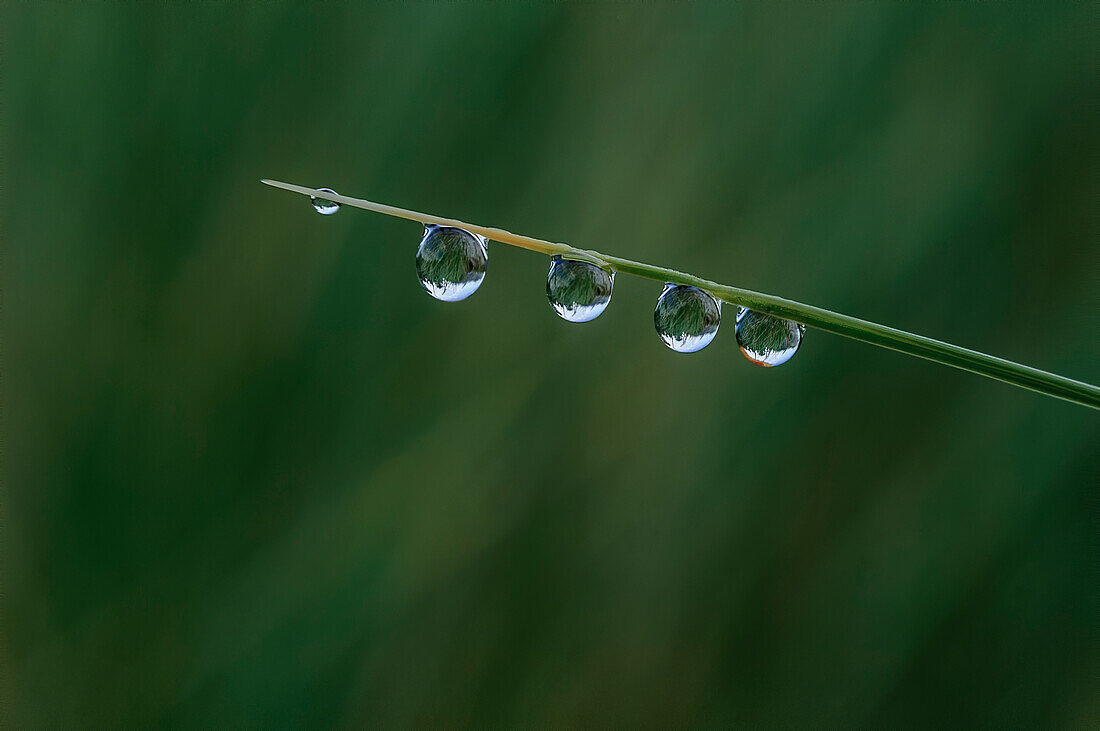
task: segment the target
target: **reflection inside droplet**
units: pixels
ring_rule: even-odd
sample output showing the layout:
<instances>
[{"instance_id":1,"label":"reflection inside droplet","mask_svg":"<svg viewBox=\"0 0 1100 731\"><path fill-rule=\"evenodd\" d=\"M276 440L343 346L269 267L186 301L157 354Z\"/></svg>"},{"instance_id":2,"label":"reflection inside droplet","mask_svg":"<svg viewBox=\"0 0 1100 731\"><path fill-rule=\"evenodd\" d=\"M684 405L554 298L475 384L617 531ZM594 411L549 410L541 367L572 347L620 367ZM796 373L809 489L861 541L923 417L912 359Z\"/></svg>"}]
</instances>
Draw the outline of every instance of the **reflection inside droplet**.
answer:
<instances>
[{"instance_id":1,"label":"reflection inside droplet","mask_svg":"<svg viewBox=\"0 0 1100 731\"><path fill-rule=\"evenodd\" d=\"M311 196L312 205L315 211L322 215L331 215L338 211L341 206L339 203L329 199L317 196ZM337 195L334 190L326 188L320 188L317 192L327 193Z\"/></svg>"},{"instance_id":2,"label":"reflection inside droplet","mask_svg":"<svg viewBox=\"0 0 1100 731\"><path fill-rule=\"evenodd\" d=\"M547 281L547 297L551 306L558 315L569 322L579 323L591 321L603 313L610 301L613 289L614 275L594 264L589 262L563 258L559 255L552 258Z\"/></svg>"},{"instance_id":3,"label":"reflection inside droplet","mask_svg":"<svg viewBox=\"0 0 1100 731\"><path fill-rule=\"evenodd\" d=\"M419 280L425 291L438 300L451 302L465 299L475 292L481 284L486 273L488 256L487 239L457 227L427 225L416 255L416 267Z\"/></svg>"},{"instance_id":4,"label":"reflection inside droplet","mask_svg":"<svg viewBox=\"0 0 1100 731\"><path fill-rule=\"evenodd\" d=\"M712 342L719 328L721 312L721 303L708 293L696 287L667 283L658 300L654 312L654 322L657 333L669 348L677 352L688 353L699 351Z\"/></svg>"},{"instance_id":5,"label":"reflection inside droplet","mask_svg":"<svg viewBox=\"0 0 1100 731\"><path fill-rule=\"evenodd\" d=\"M740 349L747 359L760 366L769 367L783 364L795 355L800 346L805 328L800 324L767 314L741 307L738 313L735 328L736 338Z\"/></svg>"}]
</instances>

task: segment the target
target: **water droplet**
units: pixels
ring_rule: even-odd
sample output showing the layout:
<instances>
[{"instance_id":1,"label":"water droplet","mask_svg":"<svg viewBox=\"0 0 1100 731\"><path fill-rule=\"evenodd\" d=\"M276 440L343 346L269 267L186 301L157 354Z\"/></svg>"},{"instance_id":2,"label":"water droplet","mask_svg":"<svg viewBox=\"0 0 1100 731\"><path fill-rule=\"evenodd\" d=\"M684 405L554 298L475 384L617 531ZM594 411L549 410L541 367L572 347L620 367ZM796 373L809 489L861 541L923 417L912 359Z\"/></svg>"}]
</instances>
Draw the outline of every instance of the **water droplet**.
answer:
<instances>
[{"instance_id":1,"label":"water droplet","mask_svg":"<svg viewBox=\"0 0 1100 731\"><path fill-rule=\"evenodd\" d=\"M741 352L754 364L766 367L781 365L789 360L799 349L805 329L803 325L777 317L745 308L739 308L735 328L736 338Z\"/></svg>"},{"instance_id":2,"label":"water droplet","mask_svg":"<svg viewBox=\"0 0 1100 731\"><path fill-rule=\"evenodd\" d=\"M611 300L614 278L613 274L592 263L554 256L551 261L546 288L548 301L558 315L569 322L580 323L591 321L603 313Z\"/></svg>"},{"instance_id":3,"label":"water droplet","mask_svg":"<svg viewBox=\"0 0 1100 731\"><path fill-rule=\"evenodd\" d=\"M488 258L487 239L457 227L427 225L416 256L416 268L421 285L433 297L442 301L454 302L467 298L477 290L485 276Z\"/></svg>"},{"instance_id":4,"label":"water droplet","mask_svg":"<svg viewBox=\"0 0 1100 731\"><path fill-rule=\"evenodd\" d=\"M716 335L720 325L721 303L710 294L696 287L667 283L658 300L654 313L654 322L657 333L669 348L675 351L685 353L695 352L709 345Z\"/></svg>"},{"instance_id":5,"label":"water droplet","mask_svg":"<svg viewBox=\"0 0 1100 731\"><path fill-rule=\"evenodd\" d=\"M315 196L311 196L311 200L314 210L321 215L331 215L337 212L342 207L340 203L321 197ZM321 188L317 191L336 195L336 191L326 188Z\"/></svg>"}]
</instances>

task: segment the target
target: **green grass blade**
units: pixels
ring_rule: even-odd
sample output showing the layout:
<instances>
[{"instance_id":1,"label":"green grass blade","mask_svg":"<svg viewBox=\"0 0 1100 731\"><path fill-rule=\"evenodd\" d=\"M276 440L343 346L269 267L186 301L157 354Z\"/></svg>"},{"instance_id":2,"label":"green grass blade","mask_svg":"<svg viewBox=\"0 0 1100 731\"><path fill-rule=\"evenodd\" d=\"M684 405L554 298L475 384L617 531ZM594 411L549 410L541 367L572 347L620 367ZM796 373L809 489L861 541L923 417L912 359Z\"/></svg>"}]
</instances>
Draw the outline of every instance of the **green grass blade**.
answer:
<instances>
[{"instance_id":1,"label":"green grass blade","mask_svg":"<svg viewBox=\"0 0 1100 731\"><path fill-rule=\"evenodd\" d=\"M695 286L707 291L723 301L781 317L821 330L929 360L991 378L1019 387L1093 408L1100 408L1100 387L951 344L824 309L771 295L722 284L670 269L625 259L591 250L579 250L564 244L550 242L505 231L341 195L320 192L316 189L265 179L264 184L308 196L317 196L346 205L424 223L459 227L498 242L550 255L576 253L605 262L619 272L658 281Z\"/></svg>"}]
</instances>

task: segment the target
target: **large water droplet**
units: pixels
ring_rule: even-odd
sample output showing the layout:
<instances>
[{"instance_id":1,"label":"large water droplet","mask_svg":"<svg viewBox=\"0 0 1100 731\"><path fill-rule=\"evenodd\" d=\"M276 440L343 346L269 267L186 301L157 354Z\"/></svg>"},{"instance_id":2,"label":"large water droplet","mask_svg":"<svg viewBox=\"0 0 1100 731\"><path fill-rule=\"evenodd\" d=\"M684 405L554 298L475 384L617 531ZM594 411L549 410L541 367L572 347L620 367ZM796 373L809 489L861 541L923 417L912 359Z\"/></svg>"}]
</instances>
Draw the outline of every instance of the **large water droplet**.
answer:
<instances>
[{"instance_id":1,"label":"large water droplet","mask_svg":"<svg viewBox=\"0 0 1100 731\"><path fill-rule=\"evenodd\" d=\"M485 276L488 258L487 239L457 227L427 225L416 256L416 268L421 285L431 296L439 300L451 302L467 298L477 290Z\"/></svg>"},{"instance_id":2,"label":"large water droplet","mask_svg":"<svg viewBox=\"0 0 1100 731\"><path fill-rule=\"evenodd\" d=\"M720 302L707 292L695 287L667 283L658 300L654 312L654 322L657 333L669 348L675 351L685 353L695 352L709 345L719 329L721 309Z\"/></svg>"},{"instance_id":3,"label":"large water droplet","mask_svg":"<svg viewBox=\"0 0 1100 731\"><path fill-rule=\"evenodd\" d=\"M565 320L576 323L587 322L596 318L606 309L611 299L614 279L614 275L592 263L554 256L551 261L546 288L548 301L556 313Z\"/></svg>"},{"instance_id":4,"label":"large water droplet","mask_svg":"<svg viewBox=\"0 0 1100 731\"><path fill-rule=\"evenodd\" d=\"M735 328L736 338L741 351L752 363L766 367L780 365L788 361L799 349L805 329L803 325L767 314L753 311L746 308L739 308Z\"/></svg>"},{"instance_id":5,"label":"large water droplet","mask_svg":"<svg viewBox=\"0 0 1100 731\"><path fill-rule=\"evenodd\" d=\"M311 200L314 210L321 215L332 215L340 209L341 204L332 200L317 196L311 196ZM336 195L336 191L326 188L321 188L317 191Z\"/></svg>"}]
</instances>

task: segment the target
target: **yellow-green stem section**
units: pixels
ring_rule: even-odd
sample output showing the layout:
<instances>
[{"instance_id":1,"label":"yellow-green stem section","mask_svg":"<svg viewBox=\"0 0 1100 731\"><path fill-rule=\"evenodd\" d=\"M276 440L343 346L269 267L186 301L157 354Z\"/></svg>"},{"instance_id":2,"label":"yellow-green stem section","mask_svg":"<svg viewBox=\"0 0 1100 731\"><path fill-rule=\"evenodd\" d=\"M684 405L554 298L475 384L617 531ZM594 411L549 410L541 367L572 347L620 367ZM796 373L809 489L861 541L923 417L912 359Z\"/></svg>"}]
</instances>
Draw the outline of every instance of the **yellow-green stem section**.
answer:
<instances>
[{"instance_id":1,"label":"yellow-green stem section","mask_svg":"<svg viewBox=\"0 0 1100 731\"><path fill-rule=\"evenodd\" d=\"M492 228L286 183L264 179L267 185L308 196L316 196L350 206L427 224L458 227L498 242L550 255L567 255L575 253L607 263L616 271L658 281L698 287L731 304L774 315L822 330L975 373L1016 386L1093 408L1100 408L1100 387L958 346L772 295L721 284L678 271L621 258L590 250L578 250L573 247Z\"/></svg>"}]
</instances>

